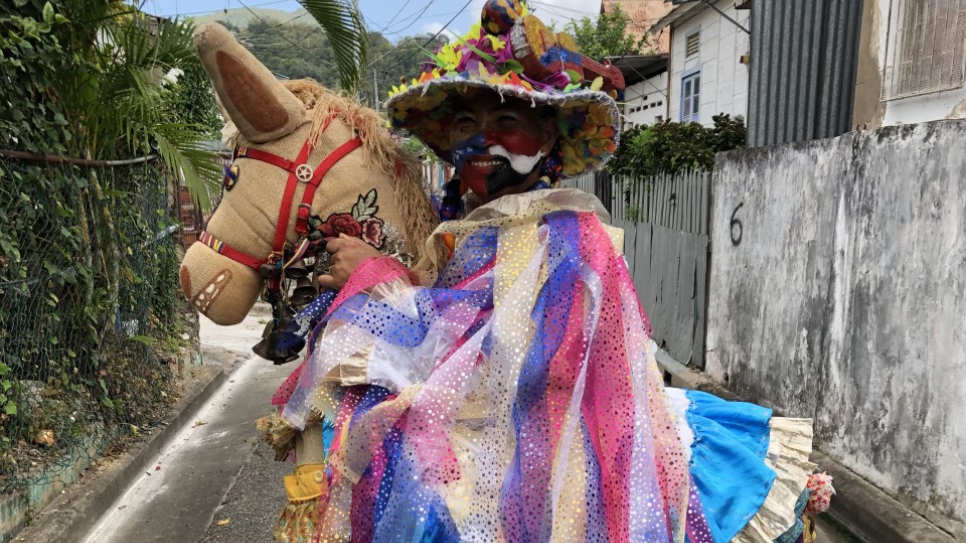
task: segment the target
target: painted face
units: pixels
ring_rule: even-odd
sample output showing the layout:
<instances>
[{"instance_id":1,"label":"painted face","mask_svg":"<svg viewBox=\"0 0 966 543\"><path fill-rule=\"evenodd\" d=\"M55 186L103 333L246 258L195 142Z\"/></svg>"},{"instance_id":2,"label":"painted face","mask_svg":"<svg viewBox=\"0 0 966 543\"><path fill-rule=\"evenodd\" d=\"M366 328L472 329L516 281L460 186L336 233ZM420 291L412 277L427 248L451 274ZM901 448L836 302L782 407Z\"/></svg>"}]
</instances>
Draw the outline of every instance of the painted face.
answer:
<instances>
[{"instance_id":1,"label":"painted face","mask_svg":"<svg viewBox=\"0 0 966 543\"><path fill-rule=\"evenodd\" d=\"M544 118L528 103L516 100L500 101L498 96L484 96L469 101L457 110L451 134L451 156L461 180L478 196L494 196L512 192L514 188L525 188L536 181L536 173L542 161L554 143L556 135L552 129L553 123Z\"/></svg>"}]
</instances>

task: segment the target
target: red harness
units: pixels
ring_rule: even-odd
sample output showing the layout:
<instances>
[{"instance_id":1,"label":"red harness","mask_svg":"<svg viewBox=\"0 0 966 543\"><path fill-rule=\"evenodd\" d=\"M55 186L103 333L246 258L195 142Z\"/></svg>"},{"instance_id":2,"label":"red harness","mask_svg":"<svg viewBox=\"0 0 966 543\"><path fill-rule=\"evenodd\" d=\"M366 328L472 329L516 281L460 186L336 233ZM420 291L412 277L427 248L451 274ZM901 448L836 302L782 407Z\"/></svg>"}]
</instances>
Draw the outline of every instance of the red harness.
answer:
<instances>
[{"instance_id":1,"label":"red harness","mask_svg":"<svg viewBox=\"0 0 966 543\"><path fill-rule=\"evenodd\" d=\"M307 139L295 160L290 160L262 150L242 146L236 147L232 159L247 158L271 164L289 172L288 179L279 212L276 231L271 252L266 258L259 258L234 248L216 238L206 231L201 232L197 240L219 253L258 272L262 266L268 263L277 265L281 262L283 269L296 260L298 256L292 258L288 263L282 263L291 207L293 203L297 186L302 182L306 185L296 216L295 231L303 241L309 232L308 221L311 214L314 195L326 173L340 160L363 144L361 139L357 137L344 143L327 156L314 170L306 162L315 145Z\"/></svg>"}]
</instances>

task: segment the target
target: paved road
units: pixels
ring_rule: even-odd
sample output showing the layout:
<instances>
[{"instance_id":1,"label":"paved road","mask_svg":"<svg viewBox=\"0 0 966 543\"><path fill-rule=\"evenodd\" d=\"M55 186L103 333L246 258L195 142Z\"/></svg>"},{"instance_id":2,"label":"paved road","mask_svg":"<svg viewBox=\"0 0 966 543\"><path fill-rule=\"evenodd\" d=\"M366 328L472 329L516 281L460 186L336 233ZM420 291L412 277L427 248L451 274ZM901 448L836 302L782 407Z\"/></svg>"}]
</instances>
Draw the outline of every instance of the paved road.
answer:
<instances>
[{"instance_id":1,"label":"paved road","mask_svg":"<svg viewBox=\"0 0 966 543\"><path fill-rule=\"evenodd\" d=\"M271 528L285 501L281 478L291 470L290 464L274 461L272 450L261 441L252 423L267 412L271 394L294 367L294 363L279 367L249 355L253 339L260 336L265 314L256 313L237 327L218 327L203 319L201 333L205 360L226 364L244 360L238 369L200 412L194 425L186 428L115 505L111 513L101 520L88 536L84 543L271 543ZM821 543L858 543L826 522L820 527Z\"/></svg>"},{"instance_id":2,"label":"paved road","mask_svg":"<svg viewBox=\"0 0 966 543\"><path fill-rule=\"evenodd\" d=\"M222 503L236 485L236 481L246 465L261 466L256 455L259 436L252 423L267 412L271 395L294 366L277 366L257 358L245 359L225 384L199 412L194 423L182 431L168 448L157 457L149 470L127 491L87 537L86 543L191 543L200 541L215 517ZM250 356L250 344L261 335L263 315L255 314L237 327L219 328L204 319L201 332L206 360L216 357L232 359ZM266 533L232 540L239 542L270 542ZM280 479L265 487L266 491L281 491ZM252 499L263 499L260 494L253 493ZM233 522L242 522L239 515ZM262 525L270 527L270 520Z\"/></svg>"}]
</instances>

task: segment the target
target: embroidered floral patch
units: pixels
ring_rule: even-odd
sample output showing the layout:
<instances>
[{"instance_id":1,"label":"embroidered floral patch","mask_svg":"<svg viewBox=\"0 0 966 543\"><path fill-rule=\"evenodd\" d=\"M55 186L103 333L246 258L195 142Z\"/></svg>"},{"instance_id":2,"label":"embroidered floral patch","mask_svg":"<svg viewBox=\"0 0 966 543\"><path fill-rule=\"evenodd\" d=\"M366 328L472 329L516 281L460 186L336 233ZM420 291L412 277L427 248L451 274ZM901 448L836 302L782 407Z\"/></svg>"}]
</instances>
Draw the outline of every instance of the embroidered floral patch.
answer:
<instances>
[{"instance_id":1,"label":"embroidered floral patch","mask_svg":"<svg viewBox=\"0 0 966 543\"><path fill-rule=\"evenodd\" d=\"M353 206L350 213L335 213L330 215L316 227L325 238L336 237L341 234L360 238L373 247L380 250L384 248L387 238L384 220L376 216L379 209L377 202L378 194L376 189L371 189L368 193L359 196L357 201Z\"/></svg>"}]
</instances>

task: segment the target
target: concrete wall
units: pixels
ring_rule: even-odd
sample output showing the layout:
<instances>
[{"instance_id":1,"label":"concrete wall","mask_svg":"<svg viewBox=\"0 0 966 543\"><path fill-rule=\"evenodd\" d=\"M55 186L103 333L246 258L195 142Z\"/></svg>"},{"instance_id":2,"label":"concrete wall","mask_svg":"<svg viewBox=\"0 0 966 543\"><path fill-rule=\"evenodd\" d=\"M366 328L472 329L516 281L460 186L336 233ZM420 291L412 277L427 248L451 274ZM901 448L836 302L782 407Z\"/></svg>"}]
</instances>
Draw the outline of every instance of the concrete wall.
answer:
<instances>
[{"instance_id":1,"label":"concrete wall","mask_svg":"<svg viewBox=\"0 0 966 543\"><path fill-rule=\"evenodd\" d=\"M903 124L912 124L947 119L966 119L966 87L883 102L880 98L883 82L883 69L886 63L886 54L897 46L894 42L890 43L890 9L894 9L893 0L864 0L860 50L853 122L853 126L873 128Z\"/></svg>"},{"instance_id":2,"label":"concrete wall","mask_svg":"<svg viewBox=\"0 0 966 543\"><path fill-rule=\"evenodd\" d=\"M944 528L966 539L966 494L966 156L966 122L952 121L847 134L839 138L719 154L714 174L711 245L712 249L706 371L741 395L792 416L815 417L817 446L879 487L896 496Z\"/></svg>"},{"instance_id":3,"label":"concrete wall","mask_svg":"<svg viewBox=\"0 0 966 543\"><path fill-rule=\"evenodd\" d=\"M713 124L712 116L721 113L746 116L748 107L749 73L748 66L740 62L740 57L750 53L749 35L739 29L732 23L710 8L702 7L700 12L685 22L673 25L671 34L670 89L668 100L670 107L670 119L676 122L681 120L682 79L700 70L701 78L700 107L700 123L709 126ZM750 10L736 10L734 0L718 0L714 5L749 29ZM686 59L687 36L697 30L701 31L700 52L695 58Z\"/></svg>"},{"instance_id":4,"label":"concrete wall","mask_svg":"<svg viewBox=\"0 0 966 543\"><path fill-rule=\"evenodd\" d=\"M627 87L625 91L625 129L633 126L654 124L668 119L668 100L666 96L667 90L668 74L665 72Z\"/></svg>"}]
</instances>

